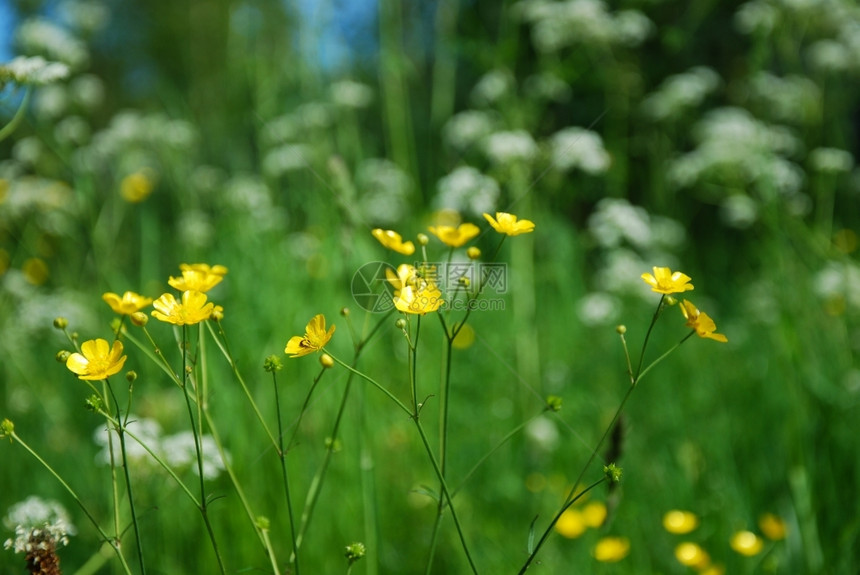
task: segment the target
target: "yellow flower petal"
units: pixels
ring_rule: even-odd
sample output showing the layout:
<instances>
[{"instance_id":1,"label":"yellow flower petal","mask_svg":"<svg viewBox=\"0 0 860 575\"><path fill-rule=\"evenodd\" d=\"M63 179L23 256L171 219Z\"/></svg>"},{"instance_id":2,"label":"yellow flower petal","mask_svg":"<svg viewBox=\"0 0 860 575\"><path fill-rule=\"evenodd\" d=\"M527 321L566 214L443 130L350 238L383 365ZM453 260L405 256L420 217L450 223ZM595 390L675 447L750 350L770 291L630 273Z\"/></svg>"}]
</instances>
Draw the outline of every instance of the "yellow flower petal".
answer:
<instances>
[{"instance_id":1,"label":"yellow flower petal","mask_svg":"<svg viewBox=\"0 0 860 575\"><path fill-rule=\"evenodd\" d=\"M669 294L680 293L694 289L693 285L688 283L692 278L678 271L673 272L667 267L653 267L653 275L648 273L644 273L640 276L646 283L652 287L652 291L663 294Z\"/></svg>"},{"instance_id":2,"label":"yellow flower petal","mask_svg":"<svg viewBox=\"0 0 860 575\"><path fill-rule=\"evenodd\" d=\"M67 368L83 380L102 380L121 371L127 357L122 355L124 345L119 341L114 341L112 345L103 339L87 340L81 344L81 352L71 354L66 362Z\"/></svg>"},{"instance_id":3,"label":"yellow flower petal","mask_svg":"<svg viewBox=\"0 0 860 575\"><path fill-rule=\"evenodd\" d=\"M617 562L623 559L629 554L630 546L629 540L623 537L609 536L599 540L593 550L593 555L596 560L603 562Z\"/></svg>"},{"instance_id":4,"label":"yellow flower petal","mask_svg":"<svg viewBox=\"0 0 860 575\"><path fill-rule=\"evenodd\" d=\"M749 531L744 530L738 532L733 535L730 541L730 545L734 551L742 555L750 557L756 555L762 551L763 547L763 541L755 534Z\"/></svg>"},{"instance_id":5,"label":"yellow flower petal","mask_svg":"<svg viewBox=\"0 0 860 575\"><path fill-rule=\"evenodd\" d=\"M710 557L698 544L690 542L684 542L675 547L675 557L681 564L698 569L705 569L710 563Z\"/></svg>"},{"instance_id":6,"label":"yellow flower petal","mask_svg":"<svg viewBox=\"0 0 860 575\"><path fill-rule=\"evenodd\" d=\"M431 226L427 229L448 246L456 248L461 246L480 233L480 228L471 223L464 223L456 227L448 225Z\"/></svg>"},{"instance_id":7,"label":"yellow flower petal","mask_svg":"<svg viewBox=\"0 0 860 575\"><path fill-rule=\"evenodd\" d=\"M564 537L570 539L577 538L585 532L587 527L583 517L582 512L577 509L569 508L561 514L555 526L555 530Z\"/></svg>"},{"instance_id":8,"label":"yellow flower petal","mask_svg":"<svg viewBox=\"0 0 860 575\"><path fill-rule=\"evenodd\" d=\"M495 218L486 213L483 214L484 217L497 232L510 236L514 236L531 232L535 229L535 224L529 220L518 220L516 215L503 212L496 212Z\"/></svg>"},{"instance_id":9,"label":"yellow flower petal","mask_svg":"<svg viewBox=\"0 0 860 575\"><path fill-rule=\"evenodd\" d=\"M697 309L696 306L687 300L683 300L681 304L680 308L686 320L686 326L696 331L697 335L702 338L707 338L724 343L728 341L726 335L715 333L716 327L715 322L705 313Z\"/></svg>"},{"instance_id":10,"label":"yellow flower petal","mask_svg":"<svg viewBox=\"0 0 860 575\"><path fill-rule=\"evenodd\" d=\"M783 539L786 537L788 529L785 522L777 516L771 513L764 513L759 519L759 526L763 534L769 539L774 541Z\"/></svg>"},{"instance_id":11,"label":"yellow flower petal","mask_svg":"<svg viewBox=\"0 0 860 575\"><path fill-rule=\"evenodd\" d=\"M107 292L102 295L103 299L111 308L116 313L122 315L130 315L141 310L152 303L152 298L145 297L131 291L127 291L121 296L111 292Z\"/></svg>"},{"instance_id":12,"label":"yellow flower petal","mask_svg":"<svg viewBox=\"0 0 860 575\"><path fill-rule=\"evenodd\" d=\"M397 233L391 230L374 229L371 233L383 246L404 255L410 255L414 253L415 247L412 241L403 242L401 236Z\"/></svg>"},{"instance_id":13,"label":"yellow flower petal","mask_svg":"<svg viewBox=\"0 0 860 575\"><path fill-rule=\"evenodd\" d=\"M285 352L292 358L300 357L323 349L325 345L329 342L335 330L335 326L333 324L327 332L324 315L318 314L311 319L306 327L306 332L304 336L292 336L285 347Z\"/></svg>"},{"instance_id":14,"label":"yellow flower petal","mask_svg":"<svg viewBox=\"0 0 860 575\"><path fill-rule=\"evenodd\" d=\"M188 290L182 293L182 303L178 302L172 294L166 293L152 303L154 310L151 314L161 321L178 325L193 325L210 318L214 307L212 302L207 303L207 297L203 292Z\"/></svg>"},{"instance_id":15,"label":"yellow flower petal","mask_svg":"<svg viewBox=\"0 0 860 575\"><path fill-rule=\"evenodd\" d=\"M698 517L692 512L680 510L671 510L664 515L663 520L663 525L666 531L675 534L685 534L695 530L699 523Z\"/></svg>"}]
</instances>

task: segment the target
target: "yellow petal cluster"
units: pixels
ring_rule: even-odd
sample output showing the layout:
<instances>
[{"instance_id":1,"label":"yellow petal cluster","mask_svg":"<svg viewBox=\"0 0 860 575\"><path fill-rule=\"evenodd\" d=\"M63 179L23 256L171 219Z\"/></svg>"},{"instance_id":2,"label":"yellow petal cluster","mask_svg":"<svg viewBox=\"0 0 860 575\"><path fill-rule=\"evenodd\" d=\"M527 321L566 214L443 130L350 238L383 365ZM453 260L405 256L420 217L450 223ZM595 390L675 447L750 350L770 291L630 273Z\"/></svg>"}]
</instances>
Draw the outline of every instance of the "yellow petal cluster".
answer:
<instances>
[{"instance_id":1,"label":"yellow petal cluster","mask_svg":"<svg viewBox=\"0 0 860 575\"><path fill-rule=\"evenodd\" d=\"M664 515L663 520L663 525L666 531L675 534L685 534L695 530L699 523L698 517L692 512L681 510L671 510Z\"/></svg>"},{"instance_id":2,"label":"yellow petal cluster","mask_svg":"<svg viewBox=\"0 0 860 575\"><path fill-rule=\"evenodd\" d=\"M285 352L292 358L300 357L323 349L325 345L329 342L335 330L334 324L326 332L326 321L324 315L318 314L309 321L306 327L306 331L304 336L292 336L285 347Z\"/></svg>"},{"instance_id":3,"label":"yellow petal cluster","mask_svg":"<svg viewBox=\"0 0 860 575\"><path fill-rule=\"evenodd\" d=\"M693 285L688 282L692 279L679 271L672 272L669 267L653 267L653 275L649 273L644 273L640 276L646 283L652 287L652 291L663 294L669 294L680 293L694 289Z\"/></svg>"},{"instance_id":4,"label":"yellow petal cluster","mask_svg":"<svg viewBox=\"0 0 860 575\"><path fill-rule=\"evenodd\" d=\"M221 265L210 266L204 263L188 264L183 263L179 266L182 273L181 277L169 277L168 284L181 292L192 290L205 293L221 282L228 271L227 268Z\"/></svg>"},{"instance_id":5,"label":"yellow petal cluster","mask_svg":"<svg viewBox=\"0 0 860 575\"><path fill-rule=\"evenodd\" d=\"M391 230L383 230L378 228L371 231L373 236L385 247L403 255L412 255L416 249L412 241L403 242L401 235Z\"/></svg>"},{"instance_id":6,"label":"yellow petal cluster","mask_svg":"<svg viewBox=\"0 0 860 575\"><path fill-rule=\"evenodd\" d=\"M724 334L715 333L716 327L715 322L705 313L697 309L696 306L687 300L683 300L680 307L683 314L686 319L686 326L695 330L699 337L712 339L721 342L728 342L727 338Z\"/></svg>"},{"instance_id":7,"label":"yellow petal cluster","mask_svg":"<svg viewBox=\"0 0 860 575\"><path fill-rule=\"evenodd\" d=\"M150 195L154 188L156 177L154 171L146 167L145 169L132 173L124 177L120 184L120 193L123 199L130 203L139 203L143 201Z\"/></svg>"},{"instance_id":8,"label":"yellow petal cluster","mask_svg":"<svg viewBox=\"0 0 860 575\"><path fill-rule=\"evenodd\" d=\"M66 361L67 368L83 380L102 380L119 372L122 368L127 358L123 354L123 344L116 339L111 346L105 339L96 339L83 342L81 346L81 352L71 354Z\"/></svg>"},{"instance_id":9,"label":"yellow petal cluster","mask_svg":"<svg viewBox=\"0 0 860 575\"><path fill-rule=\"evenodd\" d=\"M400 312L415 314L424 314L436 311L444 304L440 290L434 284L426 282L417 287L406 285L394 299L394 305Z\"/></svg>"},{"instance_id":10,"label":"yellow petal cluster","mask_svg":"<svg viewBox=\"0 0 860 575\"><path fill-rule=\"evenodd\" d=\"M707 552L698 544L691 542L683 542L676 547L674 553L677 560L683 565L700 570L707 568L710 564L710 558Z\"/></svg>"},{"instance_id":11,"label":"yellow petal cluster","mask_svg":"<svg viewBox=\"0 0 860 575\"><path fill-rule=\"evenodd\" d=\"M432 226L427 229L444 243L449 246L456 248L461 246L476 236L481 232L479 227L471 223L463 223L456 227L449 225L444 225Z\"/></svg>"},{"instance_id":12,"label":"yellow petal cluster","mask_svg":"<svg viewBox=\"0 0 860 575\"><path fill-rule=\"evenodd\" d=\"M181 297L181 302L177 301L171 293L165 293L152 303L155 310L151 312L152 316L161 321L178 325L193 325L209 319L213 313L214 305L211 301L207 303L207 297L204 293L194 290L185 290Z\"/></svg>"},{"instance_id":13,"label":"yellow petal cluster","mask_svg":"<svg viewBox=\"0 0 860 575\"><path fill-rule=\"evenodd\" d=\"M623 559L629 554L630 548L630 544L628 538L613 536L608 536L600 539L595 546L593 550L593 555L596 560L603 562L617 562Z\"/></svg>"},{"instance_id":14,"label":"yellow petal cluster","mask_svg":"<svg viewBox=\"0 0 860 575\"><path fill-rule=\"evenodd\" d=\"M750 557L756 555L762 551L763 547L763 541L753 532L744 530L735 533L730 540L730 545L733 550L742 555Z\"/></svg>"},{"instance_id":15,"label":"yellow petal cluster","mask_svg":"<svg viewBox=\"0 0 860 575\"><path fill-rule=\"evenodd\" d=\"M421 279L416 268L409 264L401 264L394 273L390 268L385 268L386 278L393 287L395 292L395 297L405 286L416 286Z\"/></svg>"},{"instance_id":16,"label":"yellow petal cluster","mask_svg":"<svg viewBox=\"0 0 860 575\"><path fill-rule=\"evenodd\" d=\"M758 525L764 535L769 539L774 541L784 539L787 535L787 525L781 518L771 513L764 513L759 519Z\"/></svg>"},{"instance_id":17,"label":"yellow petal cluster","mask_svg":"<svg viewBox=\"0 0 860 575\"><path fill-rule=\"evenodd\" d=\"M111 308L116 313L122 315L130 315L148 306L152 303L152 299L130 291L126 291L122 296L111 292L107 292L102 295L103 299Z\"/></svg>"},{"instance_id":18,"label":"yellow petal cluster","mask_svg":"<svg viewBox=\"0 0 860 575\"><path fill-rule=\"evenodd\" d=\"M535 225L531 220L518 220L516 215L503 212L496 212L495 218L486 213L482 214L496 232L510 236L516 236L525 233L529 233L534 231Z\"/></svg>"}]
</instances>

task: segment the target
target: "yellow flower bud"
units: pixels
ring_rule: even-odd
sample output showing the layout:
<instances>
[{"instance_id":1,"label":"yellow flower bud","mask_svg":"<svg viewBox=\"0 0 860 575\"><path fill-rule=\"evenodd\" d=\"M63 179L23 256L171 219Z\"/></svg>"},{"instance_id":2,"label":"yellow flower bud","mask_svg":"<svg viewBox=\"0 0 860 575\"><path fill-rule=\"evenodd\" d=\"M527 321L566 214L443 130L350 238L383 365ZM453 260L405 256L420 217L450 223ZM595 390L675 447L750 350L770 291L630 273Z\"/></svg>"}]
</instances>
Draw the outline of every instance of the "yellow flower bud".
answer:
<instances>
[{"instance_id":1,"label":"yellow flower bud","mask_svg":"<svg viewBox=\"0 0 860 575\"><path fill-rule=\"evenodd\" d=\"M133 325L140 327L145 326L148 322L148 317L145 313L138 311L131 314L130 319Z\"/></svg>"},{"instance_id":2,"label":"yellow flower bud","mask_svg":"<svg viewBox=\"0 0 860 575\"><path fill-rule=\"evenodd\" d=\"M471 246L465 251L469 259L476 260L480 258L481 254L481 250L475 246Z\"/></svg>"},{"instance_id":3,"label":"yellow flower bud","mask_svg":"<svg viewBox=\"0 0 860 575\"><path fill-rule=\"evenodd\" d=\"M429 243L429 238L426 234L422 233L418 233L417 236L417 240L420 245L425 246Z\"/></svg>"},{"instance_id":4,"label":"yellow flower bud","mask_svg":"<svg viewBox=\"0 0 860 575\"><path fill-rule=\"evenodd\" d=\"M334 366L334 359L328 354L322 353L319 360L321 365L325 368L330 368Z\"/></svg>"},{"instance_id":5,"label":"yellow flower bud","mask_svg":"<svg viewBox=\"0 0 860 575\"><path fill-rule=\"evenodd\" d=\"M54 327L61 330L66 328L68 326L68 322L66 318L62 317L58 317L54 319L53 324Z\"/></svg>"}]
</instances>

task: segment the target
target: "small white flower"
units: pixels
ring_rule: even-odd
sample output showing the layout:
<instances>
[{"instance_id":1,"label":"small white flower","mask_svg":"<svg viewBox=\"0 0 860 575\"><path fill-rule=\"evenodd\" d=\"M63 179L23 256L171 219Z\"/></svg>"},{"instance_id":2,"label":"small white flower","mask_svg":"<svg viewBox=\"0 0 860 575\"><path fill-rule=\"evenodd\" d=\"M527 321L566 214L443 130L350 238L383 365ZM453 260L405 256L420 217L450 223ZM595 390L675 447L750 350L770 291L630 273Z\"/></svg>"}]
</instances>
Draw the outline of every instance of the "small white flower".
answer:
<instances>
[{"instance_id":1,"label":"small white flower","mask_svg":"<svg viewBox=\"0 0 860 575\"><path fill-rule=\"evenodd\" d=\"M448 144L459 150L464 150L471 147L493 132L498 122L494 115L490 112L473 110L467 110L451 117L443 127L443 137Z\"/></svg>"},{"instance_id":2,"label":"small white flower","mask_svg":"<svg viewBox=\"0 0 860 575\"><path fill-rule=\"evenodd\" d=\"M25 85L43 85L59 81L68 78L70 71L68 65L57 62L50 62L39 56L30 57L20 56L7 63L0 66L0 82L11 81Z\"/></svg>"},{"instance_id":3,"label":"small white flower","mask_svg":"<svg viewBox=\"0 0 860 575\"><path fill-rule=\"evenodd\" d=\"M356 109L366 108L373 102L374 92L372 88L364 84L350 80L343 80L338 82L333 83L330 88L330 95L332 102L339 106Z\"/></svg>"},{"instance_id":4,"label":"small white flower","mask_svg":"<svg viewBox=\"0 0 860 575\"><path fill-rule=\"evenodd\" d=\"M437 209L450 209L460 213L467 213L478 217L484 213L494 213L500 190L497 182L492 178L469 166L460 166L449 174L440 179L437 185L438 192L435 202Z\"/></svg>"},{"instance_id":5,"label":"small white flower","mask_svg":"<svg viewBox=\"0 0 860 575\"><path fill-rule=\"evenodd\" d=\"M523 130L497 132L489 135L484 141L484 152L492 162L502 165L517 161L530 162L538 153L537 145L531 135Z\"/></svg>"},{"instance_id":6,"label":"small white flower","mask_svg":"<svg viewBox=\"0 0 860 575\"><path fill-rule=\"evenodd\" d=\"M592 131L576 127L568 127L554 134L550 139L552 162L553 166L563 171L567 171L576 168L593 175L605 172L610 166L610 157L604 147L602 139L599 134Z\"/></svg>"},{"instance_id":7,"label":"small white flower","mask_svg":"<svg viewBox=\"0 0 860 575\"><path fill-rule=\"evenodd\" d=\"M854 159L850 152L841 149L820 147L815 149L810 152L809 160L812 167L820 172L831 173L849 172L854 167Z\"/></svg>"}]
</instances>

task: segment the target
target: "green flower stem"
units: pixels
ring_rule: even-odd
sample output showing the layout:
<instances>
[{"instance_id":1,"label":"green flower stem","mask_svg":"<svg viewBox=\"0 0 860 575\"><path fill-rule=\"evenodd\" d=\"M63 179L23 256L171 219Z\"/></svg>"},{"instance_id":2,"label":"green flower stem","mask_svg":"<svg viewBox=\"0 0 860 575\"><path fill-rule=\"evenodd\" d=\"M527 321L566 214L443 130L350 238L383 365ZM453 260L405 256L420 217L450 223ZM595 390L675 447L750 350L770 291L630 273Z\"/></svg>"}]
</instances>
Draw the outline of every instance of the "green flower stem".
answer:
<instances>
[{"instance_id":1,"label":"green flower stem","mask_svg":"<svg viewBox=\"0 0 860 575\"><path fill-rule=\"evenodd\" d=\"M182 387L182 382L171 367L169 361L165 358L160 349L145 326L142 329L151 346L151 349L145 346L136 338L126 331L124 337L131 342L146 355L167 374L170 378L178 387Z\"/></svg>"},{"instance_id":2,"label":"green flower stem","mask_svg":"<svg viewBox=\"0 0 860 575\"><path fill-rule=\"evenodd\" d=\"M270 557L274 570L274 575L280 575L274 550L267 536L263 535L263 530L257 524L256 517L244 492L232 466L230 463L214 422L209 411L205 409L203 413L210 434L218 450L223 464L251 523L261 542Z\"/></svg>"},{"instance_id":3,"label":"green flower stem","mask_svg":"<svg viewBox=\"0 0 860 575\"><path fill-rule=\"evenodd\" d=\"M547 528L543 533L539 541L518 573L518 575L522 575L528 568L547 539L552 530L564 512L583 496L590 491L607 480L606 475L587 487L573 498L568 497L564 504L554 517Z\"/></svg>"},{"instance_id":4,"label":"green flower stem","mask_svg":"<svg viewBox=\"0 0 860 575\"><path fill-rule=\"evenodd\" d=\"M200 428L195 422L194 411L190 394L188 390L187 351L188 346L187 331L187 326L183 325L181 342L182 354L182 388L189 417L196 451L200 491L200 503L198 507L205 525L216 556L221 574L226 575L226 572L221 555L208 514L208 505L205 488L200 432L202 428L202 421L198 421ZM200 401L198 396L197 403L199 409ZM200 389L196 385L194 389Z\"/></svg>"},{"instance_id":5,"label":"green flower stem","mask_svg":"<svg viewBox=\"0 0 860 575\"><path fill-rule=\"evenodd\" d=\"M113 539L104 532L96 520L73 489L46 461L25 442L13 431L7 435L16 441L40 463L43 467L49 471L72 497L101 536L102 539L110 544L119 559L125 573L129 575L133 574L128 564L123 555L117 539Z\"/></svg>"},{"instance_id":6,"label":"green flower stem","mask_svg":"<svg viewBox=\"0 0 860 575\"><path fill-rule=\"evenodd\" d=\"M271 564L273 569L274 575L278 575L281 573L277 564L276 558L272 544L269 535L269 530L267 529L257 528L260 534L271 561ZM295 572L298 573L298 570Z\"/></svg>"},{"instance_id":7,"label":"green flower stem","mask_svg":"<svg viewBox=\"0 0 860 575\"><path fill-rule=\"evenodd\" d=\"M278 443L279 441L278 454L281 468L290 527L290 535L292 547L294 571L298 575L300 571L299 569L298 548L296 540L296 529L293 510L290 493L288 475L286 461L286 452L284 447L281 409L277 382L276 371L272 370L272 375L276 412L276 416L278 424ZM319 381L320 377L316 377L314 385ZM302 410L302 414L304 413L307 403L306 403ZM320 375L325 372L325 367Z\"/></svg>"},{"instance_id":8,"label":"green flower stem","mask_svg":"<svg viewBox=\"0 0 860 575\"><path fill-rule=\"evenodd\" d=\"M654 326L662 311L666 295L663 294L658 304L647 331L640 354L638 365L635 375L633 377L634 381L638 380L641 372L646 349Z\"/></svg>"},{"instance_id":9,"label":"green flower stem","mask_svg":"<svg viewBox=\"0 0 860 575\"><path fill-rule=\"evenodd\" d=\"M0 129L0 142L1 142L11 135L17 128L23 119L31 98L32 91L32 86L28 86L25 92L21 102L15 114L8 124Z\"/></svg>"},{"instance_id":10,"label":"green flower stem","mask_svg":"<svg viewBox=\"0 0 860 575\"><path fill-rule=\"evenodd\" d=\"M125 434L122 424L115 427L119 437L124 475L128 497L130 511L138 553L139 564L142 575L146 573L142 544L134 501L132 486L129 468L129 461L127 455L125 438ZM116 409L117 414L118 421L120 417L120 410L118 400L111 387L110 382L106 379L105 384Z\"/></svg>"},{"instance_id":11,"label":"green flower stem","mask_svg":"<svg viewBox=\"0 0 860 575\"><path fill-rule=\"evenodd\" d=\"M243 378L240 373L233 357L229 349L226 335L220 322L218 322L219 331L221 338L217 337L209 322L206 325L212 335L215 342L229 363L234 375L242 388L244 393L264 430L268 436L273 446L278 449L279 443L269 428L261 412L253 398Z\"/></svg>"},{"instance_id":12,"label":"green flower stem","mask_svg":"<svg viewBox=\"0 0 860 575\"><path fill-rule=\"evenodd\" d=\"M399 408L407 414L410 418L414 416L414 412L388 390L374 379L344 362L324 349L334 360L336 362L349 371L360 377L378 389L394 402Z\"/></svg>"}]
</instances>

